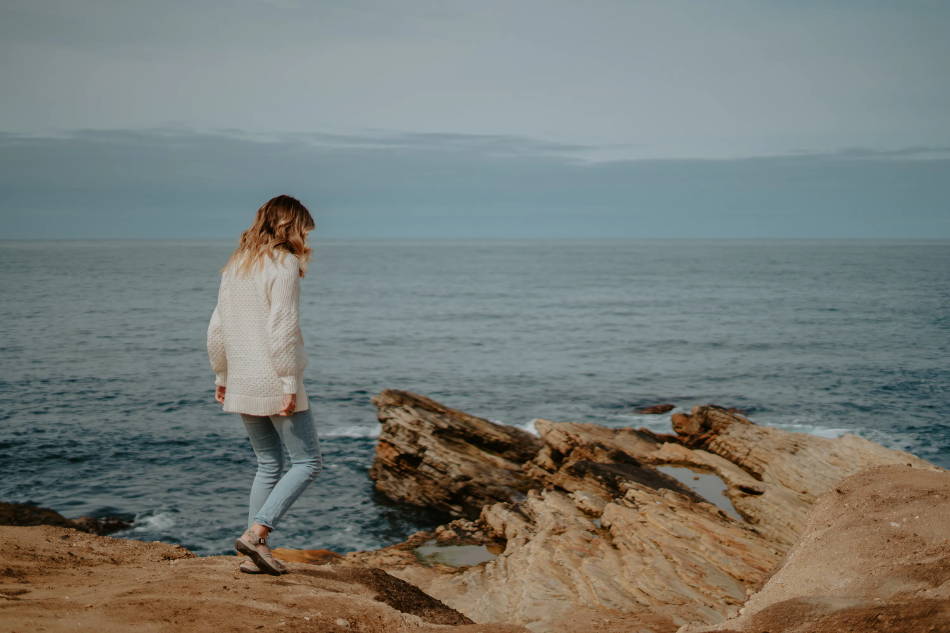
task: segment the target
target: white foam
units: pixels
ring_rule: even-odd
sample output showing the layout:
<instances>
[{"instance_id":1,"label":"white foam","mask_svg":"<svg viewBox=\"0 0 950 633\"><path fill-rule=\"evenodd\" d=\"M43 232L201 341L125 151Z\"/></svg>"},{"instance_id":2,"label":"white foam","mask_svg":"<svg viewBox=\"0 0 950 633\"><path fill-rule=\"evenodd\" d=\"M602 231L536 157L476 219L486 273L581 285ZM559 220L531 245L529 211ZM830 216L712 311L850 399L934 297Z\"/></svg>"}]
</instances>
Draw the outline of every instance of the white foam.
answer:
<instances>
[{"instance_id":1,"label":"white foam","mask_svg":"<svg viewBox=\"0 0 950 633\"><path fill-rule=\"evenodd\" d=\"M826 426L820 423L824 420L817 416L798 416L794 417L786 416L777 416L773 418L754 419L753 421L760 424L771 426L787 431L803 433L831 439L837 438L846 433L856 433L854 429Z\"/></svg>"},{"instance_id":2,"label":"white foam","mask_svg":"<svg viewBox=\"0 0 950 633\"><path fill-rule=\"evenodd\" d=\"M175 525L175 521L174 514L170 512L159 512L154 514L146 515L137 514L134 520L133 525L130 529L133 532L142 532L167 531Z\"/></svg>"},{"instance_id":3,"label":"white foam","mask_svg":"<svg viewBox=\"0 0 950 633\"><path fill-rule=\"evenodd\" d=\"M497 424L508 426L513 426L529 433L535 436L540 436L534 425L534 421L539 418L535 418L519 424L509 424L505 422L498 420L489 420Z\"/></svg>"},{"instance_id":4,"label":"white foam","mask_svg":"<svg viewBox=\"0 0 950 633\"><path fill-rule=\"evenodd\" d=\"M808 424L775 424L776 428L796 432L804 433L826 438L836 438L846 433L852 433L853 431L849 429L839 428L831 428Z\"/></svg>"},{"instance_id":5,"label":"white foam","mask_svg":"<svg viewBox=\"0 0 950 633\"><path fill-rule=\"evenodd\" d=\"M672 427L671 416L676 413L684 413L689 414L690 408L677 407L672 410L663 414L646 414L630 413L620 414L616 416L619 419L623 420L623 426L627 426L635 428L644 427L656 433L667 434L673 434L674 432Z\"/></svg>"},{"instance_id":6,"label":"white foam","mask_svg":"<svg viewBox=\"0 0 950 633\"><path fill-rule=\"evenodd\" d=\"M851 429L824 426L816 423L803 421L799 418L788 422L764 419L753 419L756 423L794 432L798 432L833 439L847 433L861 434L861 432ZM674 434L669 416L679 412L689 413L689 408L677 408L663 415L637 414L636 413L620 414L615 417L621 426L637 428L644 427L656 433ZM329 429L321 432L321 437L374 438L379 436L381 428L380 424L360 424L358 425L347 425ZM489 419L494 423L518 428L535 436L540 436L534 424L538 417L519 423L510 423L495 419Z\"/></svg>"},{"instance_id":7,"label":"white foam","mask_svg":"<svg viewBox=\"0 0 950 633\"><path fill-rule=\"evenodd\" d=\"M378 424L372 425L350 425L342 426L320 431L320 437L375 438L379 436L382 427ZM490 419L489 421L506 426L514 426L536 436L539 434L534 427L534 419L518 424L511 424L498 420Z\"/></svg>"},{"instance_id":8,"label":"white foam","mask_svg":"<svg viewBox=\"0 0 950 633\"><path fill-rule=\"evenodd\" d=\"M847 433L861 434L852 429L825 426L813 421L807 421L801 418L794 418L787 422L772 419L755 417L749 418L757 424L773 427L788 431L808 434L833 439ZM627 425L635 427L644 427L654 432L670 434L674 433L670 418L672 414L681 412L689 414L691 408L683 407L678 407L665 414L661 415L637 414L633 413L617 415L617 417L624 420Z\"/></svg>"},{"instance_id":9,"label":"white foam","mask_svg":"<svg viewBox=\"0 0 950 633\"><path fill-rule=\"evenodd\" d=\"M374 438L379 436L381 425L377 424L371 425L348 425L327 430L320 433L321 437L341 437L364 438Z\"/></svg>"}]
</instances>

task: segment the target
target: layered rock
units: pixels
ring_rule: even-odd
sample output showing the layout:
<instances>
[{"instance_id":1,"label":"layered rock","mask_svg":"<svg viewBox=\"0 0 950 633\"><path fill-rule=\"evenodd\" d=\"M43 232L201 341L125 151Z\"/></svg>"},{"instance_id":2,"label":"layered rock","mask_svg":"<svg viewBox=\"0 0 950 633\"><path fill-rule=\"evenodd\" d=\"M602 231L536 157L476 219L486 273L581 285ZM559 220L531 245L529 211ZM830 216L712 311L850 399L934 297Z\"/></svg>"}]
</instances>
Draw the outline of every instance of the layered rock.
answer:
<instances>
[{"instance_id":1,"label":"layered rock","mask_svg":"<svg viewBox=\"0 0 950 633\"><path fill-rule=\"evenodd\" d=\"M851 436L831 440L759 426L735 412L712 406L694 408L689 416L678 416L675 435L660 435L644 429L614 429L596 425L535 420L540 442L518 441L518 457L507 457L499 469L498 452L491 451L480 469L483 441L458 443L486 428L491 442L521 434L504 434L495 425L402 391L397 397L377 397L385 434L373 466L376 481L384 480L392 458L392 437L409 437L397 444L406 463L426 464L421 477L409 477L399 489L401 498L422 499L432 497L439 472L450 473L444 484L452 489L451 501L440 506L471 518L471 509L488 497L474 521L451 523L441 529L441 540L496 546L501 552L494 560L466 567L425 566L412 555L414 545L439 533L414 535L410 543L372 552L349 553L345 559L380 565L476 620L522 623L534 631L571 631L591 627L602 631L672 631L687 623L713 624L735 614L749 592L760 588L798 537L813 500L844 476L876 464L909 464L918 469L940 470L922 459ZM686 467L718 476L741 519L736 519L657 467ZM474 482L493 481L495 472L500 476L504 493L475 496ZM469 472L465 487L454 486L454 475ZM452 429L427 439L419 434L447 426ZM422 481L419 491L408 489Z\"/></svg>"},{"instance_id":2,"label":"layered rock","mask_svg":"<svg viewBox=\"0 0 950 633\"><path fill-rule=\"evenodd\" d=\"M483 506L489 503L520 499L533 482L522 473L522 465L540 449L540 441L533 435L517 428L492 422L445 406L421 395L399 390L386 390L373 398L382 425L370 474L377 490L394 500L441 511L457 516L477 517Z\"/></svg>"},{"instance_id":3,"label":"layered rock","mask_svg":"<svg viewBox=\"0 0 950 633\"><path fill-rule=\"evenodd\" d=\"M873 467L838 482L819 497L809 515L802 537L789 551L780 569L747 602L739 615L714 626L685 626L679 633L761 633L837 633L841 631L924 633L950 630L950 471L925 471L901 465Z\"/></svg>"},{"instance_id":4,"label":"layered rock","mask_svg":"<svg viewBox=\"0 0 950 633\"><path fill-rule=\"evenodd\" d=\"M716 474L726 485L725 493L739 514L760 534L786 549L796 541L804 523L804 517L818 495L827 490L837 480L871 466L885 464L905 464L920 468L937 468L927 461L908 453L887 448L853 434L846 434L834 439L793 432L756 424L739 414L716 406L696 406L689 415L679 414L672 418L676 436L655 434L645 429L611 429L599 425L538 420L534 422L545 444L534 463L547 469L579 449L588 450L592 447L613 447L646 464L684 466Z\"/></svg>"}]
</instances>

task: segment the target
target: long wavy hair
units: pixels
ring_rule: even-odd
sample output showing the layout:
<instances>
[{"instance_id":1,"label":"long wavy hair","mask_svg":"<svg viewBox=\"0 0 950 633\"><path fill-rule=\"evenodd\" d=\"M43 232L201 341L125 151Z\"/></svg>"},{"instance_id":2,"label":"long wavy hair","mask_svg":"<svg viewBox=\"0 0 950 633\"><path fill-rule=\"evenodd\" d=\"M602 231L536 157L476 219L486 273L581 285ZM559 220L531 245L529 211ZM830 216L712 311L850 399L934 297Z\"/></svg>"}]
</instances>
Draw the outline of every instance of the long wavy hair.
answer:
<instances>
[{"instance_id":1,"label":"long wavy hair","mask_svg":"<svg viewBox=\"0 0 950 633\"><path fill-rule=\"evenodd\" d=\"M239 243L222 268L221 273L236 263L235 273L239 276L245 276L262 263L265 256L274 260L278 258L283 259L288 252L296 255L300 263L299 275L304 277L313 250L307 244L307 231L315 229L315 223L308 209L296 198L286 195L279 195L269 200L259 208L253 224L241 234Z\"/></svg>"}]
</instances>

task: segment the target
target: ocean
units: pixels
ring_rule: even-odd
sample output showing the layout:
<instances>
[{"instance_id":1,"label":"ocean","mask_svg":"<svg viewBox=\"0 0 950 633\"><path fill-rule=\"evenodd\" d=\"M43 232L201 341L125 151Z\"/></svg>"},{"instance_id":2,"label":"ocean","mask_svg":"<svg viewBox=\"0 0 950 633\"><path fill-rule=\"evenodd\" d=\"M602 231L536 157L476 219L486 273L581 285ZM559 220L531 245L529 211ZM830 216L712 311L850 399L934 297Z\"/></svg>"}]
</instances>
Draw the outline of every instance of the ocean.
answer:
<instances>
[{"instance_id":1,"label":"ocean","mask_svg":"<svg viewBox=\"0 0 950 633\"><path fill-rule=\"evenodd\" d=\"M754 422L827 437L850 433L950 466L950 241L786 240L555 240L549 241L321 240L314 236L315 256L301 290L301 323L309 360L306 382L324 456L324 470L286 515L271 539L274 546L349 551L382 547L439 522L442 517L389 502L374 492L368 474L379 426L370 398L387 387L414 391L478 416L531 430L535 418L670 430L669 415L637 415L635 408L670 401L680 412L705 402L742 408ZM205 346L206 327L217 297L218 273L235 241L0 241L0 364L0 500L48 506L69 517L119 514L135 520L133 527L114 536L179 543L201 555L228 553L245 523L254 458L239 415L222 412L213 398L213 381Z\"/></svg>"}]
</instances>

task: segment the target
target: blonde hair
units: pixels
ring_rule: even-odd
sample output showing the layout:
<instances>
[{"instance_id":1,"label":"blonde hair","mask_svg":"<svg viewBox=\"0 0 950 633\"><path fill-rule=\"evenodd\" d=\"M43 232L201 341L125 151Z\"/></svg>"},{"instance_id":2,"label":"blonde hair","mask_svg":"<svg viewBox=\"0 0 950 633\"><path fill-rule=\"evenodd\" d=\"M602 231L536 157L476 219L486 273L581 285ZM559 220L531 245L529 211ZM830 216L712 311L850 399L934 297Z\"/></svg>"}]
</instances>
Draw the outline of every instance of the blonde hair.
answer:
<instances>
[{"instance_id":1,"label":"blonde hair","mask_svg":"<svg viewBox=\"0 0 950 633\"><path fill-rule=\"evenodd\" d=\"M300 277L304 276L313 250L306 243L306 232L315 228L315 223L308 209L296 198L286 195L279 195L269 200L258 209L256 217L251 226L241 234L238 245L221 269L222 273L237 261L236 272L238 276L246 276L253 268L262 264L265 255L273 260L278 256L281 262L287 253L292 253L298 258L300 265Z\"/></svg>"}]
</instances>

